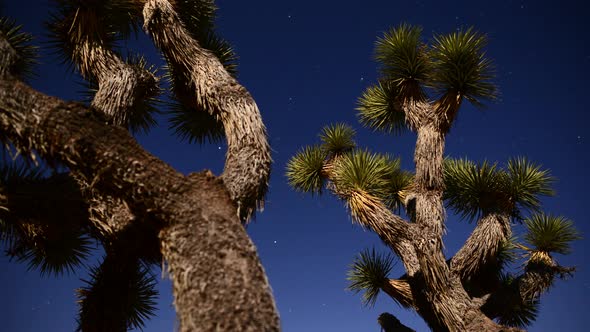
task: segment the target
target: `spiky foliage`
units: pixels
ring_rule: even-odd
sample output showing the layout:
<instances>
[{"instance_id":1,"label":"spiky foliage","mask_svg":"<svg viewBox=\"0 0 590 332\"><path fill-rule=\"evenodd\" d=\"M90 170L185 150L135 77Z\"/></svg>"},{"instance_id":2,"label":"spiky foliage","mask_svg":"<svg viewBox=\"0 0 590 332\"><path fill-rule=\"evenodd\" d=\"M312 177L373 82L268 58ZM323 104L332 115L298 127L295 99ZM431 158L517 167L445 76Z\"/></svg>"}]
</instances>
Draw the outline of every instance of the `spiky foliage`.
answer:
<instances>
[{"instance_id":1,"label":"spiky foliage","mask_svg":"<svg viewBox=\"0 0 590 332\"><path fill-rule=\"evenodd\" d=\"M76 66L87 79L95 79L87 68L98 65L89 57L80 57L81 48L88 42L109 50L115 49L118 41L127 38L132 31L137 29L138 18L142 14L134 0L118 0L96 1L72 0L52 0L56 9L51 15L46 24L49 35L49 43L51 47L64 63Z\"/></svg>"},{"instance_id":2,"label":"spiky foliage","mask_svg":"<svg viewBox=\"0 0 590 332\"><path fill-rule=\"evenodd\" d=\"M291 158L287 165L287 170L286 174L290 185L295 189L299 191L312 193L321 193L324 183L323 169L325 160L327 156L325 149L318 146L313 146L304 148Z\"/></svg>"},{"instance_id":3,"label":"spiky foliage","mask_svg":"<svg viewBox=\"0 0 590 332\"><path fill-rule=\"evenodd\" d=\"M341 191L346 192L363 192L381 198L387 198L394 194L398 194L401 185L405 184L408 180L407 174L400 170L400 163L399 159L394 159L387 155L372 153L367 150L356 150L343 156L334 170L333 180Z\"/></svg>"},{"instance_id":4,"label":"spiky foliage","mask_svg":"<svg viewBox=\"0 0 590 332\"><path fill-rule=\"evenodd\" d=\"M445 161L445 184L446 188L444 196L447 205L463 217L472 220L484 213L497 212L509 213L513 218L522 219L524 211L536 211L540 206L540 197L554 195L551 186L553 180L548 170L544 170L539 166L530 162L524 158L510 159L505 169L501 169L496 163L492 164L487 161L477 163L464 159L447 159Z\"/></svg>"},{"instance_id":5,"label":"spiky foliage","mask_svg":"<svg viewBox=\"0 0 590 332\"><path fill-rule=\"evenodd\" d=\"M350 267L347 278L350 283L348 288L356 293L363 291L362 300L364 305L373 306L381 289L388 280L388 275L391 271L394 265L394 258L389 254L378 254L373 247L372 251L367 249L361 252L355 259Z\"/></svg>"},{"instance_id":6,"label":"spiky foliage","mask_svg":"<svg viewBox=\"0 0 590 332\"><path fill-rule=\"evenodd\" d=\"M173 66L165 66L166 72L165 77L171 86L171 90L177 97L168 104L170 111L169 126L181 139L186 140L190 143L197 143L201 144L206 142L213 143L221 142L225 137L223 125L220 120L209 114L208 110L199 108L194 102L191 80L184 71L179 70ZM176 11L179 15L191 37L198 41L200 46L212 52L220 61L231 76L237 76L237 56L230 44L215 33L215 18L217 8L212 0L179 0L175 2Z\"/></svg>"},{"instance_id":7,"label":"spiky foliage","mask_svg":"<svg viewBox=\"0 0 590 332\"><path fill-rule=\"evenodd\" d=\"M45 178L43 168L28 165L20 160L13 162L4 157L0 164L0 196L5 196L0 201L0 241L4 246L7 255L17 261L26 263L30 269L38 269L42 275L50 274L59 275L68 272L73 272L75 268L81 265L92 249L92 242L81 225L73 224L69 218L76 218L78 211L51 211L47 209L57 208L50 202L43 202L47 197L58 196L59 188L55 189L56 193L37 192L37 190L51 188L54 178ZM39 211L48 211L45 215Z\"/></svg>"},{"instance_id":8,"label":"spiky foliage","mask_svg":"<svg viewBox=\"0 0 590 332\"><path fill-rule=\"evenodd\" d=\"M27 80L34 77L34 67L37 63L37 47L30 44L31 40L33 39L31 35L21 31L21 26L17 25L14 20L4 17L0 17L0 32L6 39L11 46L16 51L17 57L16 61L11 69L11 74L22 80Z\"/></svg>"},{"instance_id":9,"label":"spiky foliage","mask_svg":"<svg viewBox=\"0 0 590 332\"><path fill-rule=\"evenodd\" d=\"M323 128L319 136L322 142L322 147L329 153L333 155L340 155L344 153L348 152L352 150L356 147L356 143L354 141L354 137L356 133L353 128L345 124L341 123L330 125Z\"/></svg>"},{"instance_id":10,"label":"spiky foliage","mask_svg":"<svg viewBox=\"0 0 590 332\"><path fill-rule=\"evenodd\" d=\"M525 241L533 247L535 251L550 253L569 254L571 251L571 242L581 238L578 231L574 227L572 222L564 217L549 215L542 213L537 213L527 218L524 222L527 228L527 232L524 237Z\"/></svg>"},{"instance_id":11,"label":"spiky foliage","mask_svg":"<svg viewBox=\"0 0 590 332\"><path fill-rule=\"evenodd\" d=\"M406 128L405 118L405 114L397 104L396 106L397 91L394 83L384 82L381 82L366 89L358 100L357 105L358 116L361 123L365 126L372 129L395 134L400 134L404 132Z\"/></svg>"},{"instance_id":12,"label":"spiky foliage","mask_svg":"<svg viewBox=\"0 0 590 332\"><path fill-rule=\"evenodd\" d=\"M548 170L541 169L541 166L535 164L522 157L509 159L507 167L510 182L508 190L514 202L516 202L516 208L525 209L536 211L540 208L541 204L539 196L551 196L555 194L551 186L554 181Z\"/></svg>"},{"instance_id":13,"label":"spiky foliage","mask_svg":"<svg viewBox=\"0 0 590 332\"><path fill-rule=\"evenodd\" d=\"M378 39L376 43L375 57L380 62L382 74L386 80L391 82L395 88L402 97L422 97L422 93L421 84L427 79L430 69L430 61L425 53L426 47L421 41L421 27L403 23L396 27L385 33L383 37Z\"/></svg>"},{"instance_id":14,"label":"spiky foliage","mask_svg":"<svg viewBox=\"0 0 590 332\"><path fill-rule=\"evenodd\" d=\"M53 225L49 226L43 225L20 223L9 240L6 253L10 257L16 259L17 262L23 262L27 264L29 269L39 270L42 275L59 275L74 272L75 268L81 265L92 250L93 241L81 230L60 230L59 226Z\"/></svg>"},{"instance_id":15,"label":"spiky foliage","mask_svg":"<svg viewBox=\"0 0 590 332\"><path fill-rule=\"evenodd\" d=\"M448 206L464 218L472 220L491 210L496 209L506 201L505 193L506 179L506 175L502 170L498 169L497 164L492 164L487 161L477 164L471 161L464 159L446 159L445 162L444 172L446 189L444 193L444 198Z\"/></svg>"},{"instance_id":16,"label":"spiky foliage","mask_svg":"<svg viewBox=\"0 0 590 332\"><path fill-rule=\"evenodd\" d=\"M497 87L491 82L494 76L493 66L491 60L487 58L484 49L487 41L485 35L480 34L472 28L467 28L445 35L438 35L434 37L434 41L428 55L432 60L432 70L429 74L428 85L441 95L450 95L464 98L476 106L481 106L484 100L496 99L497 93Z\"/></svg>"},{"instance_id":17,"label":"spiky foliage","mask_svg":"<svg viewBox=\"0 0 590 332\"><path fill-rule=\"evenodd\" d=\"M90 268L90 280L83 280L85 285L77 290L79 301L81 305L79 315L79 326L77 331L111 331L134 329L141 329L147 320L155 314L156 308L157 292L155 288L157 282L147 266L134 258L127 260L107 256L99 267ZM118 253L124 257L124 253Z\"/></svg>"},{"instance_id":18,"label":"spiky foliage","mask_svg":"<svg viewBox=\"0 0 590 332\"><path fill-rule=\"evenodd\" d=\"M500 324L514 327L525 328L530 325L536 320L539 310L540 302L538 298L523 301L519 296L512 295L497 299L501 302L495 303L494 309L496 310L494 315ZM509 275L503 275L501 279L502 288L510 290L510 294L519 294L516 290L518 286L518 280Z\"/></svg>"}]
</instances>

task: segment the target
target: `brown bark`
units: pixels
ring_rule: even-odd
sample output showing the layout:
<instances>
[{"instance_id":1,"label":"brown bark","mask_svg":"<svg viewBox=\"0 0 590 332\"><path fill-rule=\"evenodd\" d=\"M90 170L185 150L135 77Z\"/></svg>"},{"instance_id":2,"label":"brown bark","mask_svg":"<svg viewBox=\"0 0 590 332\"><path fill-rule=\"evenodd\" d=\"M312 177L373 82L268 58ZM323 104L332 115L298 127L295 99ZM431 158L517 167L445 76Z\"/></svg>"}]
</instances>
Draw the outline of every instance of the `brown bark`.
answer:
<instances>
[{"instance_id":1,"label":"brown bark","mask_svg":"<svg viewBox=\"0 0 590 332\"><path fill-rule=\"evenodd\" d=\"M215 55L200 46L196 40L192 38L181 22L172 4L166 0L147 0L143 9L144 27L157 46L164 54L170 66L175 68L175 72L186 74L193 91L193 97L198 109L206 110L223 123L228 146L224 171L221 176L232 198L236 202L239 216L247 221L257 206L262 208L269 181L271 160L269 147L266 137L266 131L257 106L251 95L228 73Z\"/></svg>"},{"instance_id":2,"label":"brown bark","mask_svg":"<svg viewBox=\"0 0 590 332\"><path fill-rule=\"evenodd\" d=\"M125 199L132 209L149 213L162 228L161 237L164 255L171 267L177 305L190 307L178 307L181 330L205 331L215 322L222 323L231 316L231 325L242 331L279 331L279 323L269 286L253 246L235 214L233 205L229 199L211 201L211 197L223 197L226 193L222 183L202 175L188 179L142 149L124 129L107 126L103 117L79 104L67 103L44 95L8 76L0 77L0 128L17 147L36 150L43 157L59 160L71 169L77 169L100 192ZM193 288L204 284L199 278L216 279L206 284L207 294ZM223 263L219 262L219 247L228 248ZM194 234L207 234L208 239L199 238ZM217 305L216 310L210 310L212 302ZM227 265L241 268L227 270ZM214 248L201 243L216 244ZM195 255L195 248L201 254ZM235 305L237 297L240 305Z\"/></svg>"},{"instance_id":3,"label":"brown bark","mask_svg":"<svg viewBox=\"0 0 590 332\"><path fill-rule=\"evenodd\" d=\"M387 208L381 200L366 193L350 192L346 192L338 187L338 184L334 180L333 172L339 161L340 156L333 156L330 160L326 161L322 170L323 175L330 181L327 185L334 195L346 202L351 209L352 216L359 224L372 230L388 246L399 256L409 276L413 276L419 269L419 265L413 245L410 240L413 238L413 226Z\"/></svg>"},{"instance_id":4,"label":"brown bark","mask_svg":"<svg viewBox=\"0 0 590 332\"><path fill-rule=\"evenodd\" d=\"M455 254L450 263L452 271L460 276L462 280L467 280L478 273L482 267L494 260L503 241L507 240L511 234L510 219L509 215L503 214L492 213L484 216L479 220L477 225L470 236L460 250Z\"/></svg>"}]
</instances>

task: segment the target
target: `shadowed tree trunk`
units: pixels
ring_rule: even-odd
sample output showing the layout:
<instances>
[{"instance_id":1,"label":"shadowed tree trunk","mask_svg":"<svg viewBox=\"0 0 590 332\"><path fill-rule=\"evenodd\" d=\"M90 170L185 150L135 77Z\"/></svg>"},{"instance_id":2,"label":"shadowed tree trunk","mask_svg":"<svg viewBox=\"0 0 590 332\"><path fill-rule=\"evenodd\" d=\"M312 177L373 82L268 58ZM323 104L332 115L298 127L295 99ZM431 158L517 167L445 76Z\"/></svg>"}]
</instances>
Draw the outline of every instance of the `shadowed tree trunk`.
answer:
<instances>
[{"instance_id":1,"label":"shadowed tree trunk","mask_svg":"<svg viewBox=\"0 0 590 332\"><path fill-rule=\"evenodd\" d=\"M269 286L253 245L236 215L236 206L229 195L223 182L211 175L201 174L185 177L142 149L124 129L105 125L105 117L76 103L66 103L39 93L11 76L11 68L16 55L4 39L0 37L0 53L4 62L0 65L0 128L6 137L18 148L27 151L34 148L42 157L56 160L77 171L101 193L124 199L132 210L149 214L161 229L160 236L164 258L168 261L174 286L181 331L237 330L242 331L279 331L279 322Z\"/></svg>"}]
</instances>

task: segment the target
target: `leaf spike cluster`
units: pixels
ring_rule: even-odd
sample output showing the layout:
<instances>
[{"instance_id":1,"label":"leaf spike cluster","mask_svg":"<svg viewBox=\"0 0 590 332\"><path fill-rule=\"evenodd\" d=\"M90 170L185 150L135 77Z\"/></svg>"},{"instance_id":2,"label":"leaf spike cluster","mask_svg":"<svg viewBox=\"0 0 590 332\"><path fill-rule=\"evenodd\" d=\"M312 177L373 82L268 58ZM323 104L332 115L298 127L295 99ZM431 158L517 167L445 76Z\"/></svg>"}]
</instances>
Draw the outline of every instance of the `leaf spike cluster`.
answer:
<instances>
[{"instance_id":1,"label":"leaf spike cluster","mask_svg":"<svg viewBox=\"0 0 590 332\"><path fill-rule=\"evenodd\" d=\"M337 123L335 124L324 127L319 135L322 142L322 146L330 155L340 155L352 151L356 147L356 143L354 141L354 137L356 133L352 127L343 123Z\"/></svg>"},{"instance_id":2,"label":"leaf spike cluster","mask_svg":"<svg viewBox=\"0 0 590 332\"><path fill-rule=\"evenodd\" d=\"M365 90L357 102L357 115L361 124L373 130L396 134L402 134L407 128L405 118L405 114L399 105L396 105L396 99L398 96L398 92L395 87L394 83L381 81L376 85L371 86Z\"/></svg>"},{"instance_id":3,"label":"leaf spike cluster","mask_svg":"<svg viewBox=\"0 0 590 332\"><path fill-rule=\"evenodd\" d=\"M295 189L302 192L316 193L321 194L325 179L323 173L324 164L327 156L326 150L320 146L308 146L299 151L297 154L290 159L287 165L287 170L286 174L290 185Z\"/></svg>"},{"instance_id":4,"label":"leaf spike cluster","mask_svg":"<svg viewBox=\"0 0 590 332\"><path fill-rule=\"evenodd\" d=\"M349 269L347 278L350 283L348 289L357 293L363 291L362 300L364 305L369 306L373 306L381 289L388 280L388 276L395 264L393 255L387 254L378 254L373 247L373 250L364 249L355 259Z\"/></svg>"}]
</instances>

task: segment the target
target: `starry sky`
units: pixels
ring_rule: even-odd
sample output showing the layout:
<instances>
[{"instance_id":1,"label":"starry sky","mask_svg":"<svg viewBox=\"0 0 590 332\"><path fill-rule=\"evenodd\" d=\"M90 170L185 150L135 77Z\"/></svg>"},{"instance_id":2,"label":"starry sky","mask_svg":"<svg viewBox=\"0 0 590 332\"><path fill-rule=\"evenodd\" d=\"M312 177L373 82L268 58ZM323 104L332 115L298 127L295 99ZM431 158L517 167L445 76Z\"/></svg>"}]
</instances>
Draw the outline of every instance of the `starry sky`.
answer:
<instances>
[{"instance_id":1,"label":"starry sky","mask_svg":"<svg viewBox=\"0 0 590 332\"><path fill-rule=\"evenodd\" d=\"M525 156L549 169L560 180L554 185L558 195L544 200L545 211L566 216L573 220L583 235L590 234L585 208L590 178L588 173L590 133L587 101L590 72L590 39L588 33L588 10L580 0L542 1L433 1L353 0L349 1L317 0L281 1L259 0L239 1L219 0L218 31L233 44L239 56L239 80L253 95L261 110L273 150L274 167L266 209L248 228L270 280L281 317L283 330L287 332L337 331L342 332L378 331L377 316L385 311L395 314L402 322L418 331L426 331L427 327L419 316L398 306L382 294L373 308L362 307L359 296L347 290L346 272L357 252L370 247L386 252L376 235L353 224L342 203L329 196L314 197L291 191L284 175L286 162L304 145L316 143L319 130L331 122L345 122L357 129L359 145L400 156L404 168L411 169L415 135L410 133L399 136L374 133L358 124L354 110L356 100L364 89L377 80L377 65L372 56L375 39L390 27L405 22L423 26L426 41L435 33L451 32L461 27L473 26L489 36L488 55L495 61L501 98L483 110L464 105L448 138L446 153L452 156L503 162L513 156ZM74 290L85 276L84 271L58 278L44 277L2 256L0 260L0 319L2 331L71 331L75 328L76 300ZM555 257L563 265L576 265L578 269L573 279L559 282L543 297L539 317L529 331L582 331L590 292L590 263L585 253L590 247L584 239L573 244L574 254ZM223 166L225 145L198 146L182 142L171 134L163 114L159 127L137 138L146 149L185 173L209 168L218 174ZM32 84L37 90L69 100L80 99L80 78L66 70L47 48L42 48L38 77ZM16 20L37 37L38 44L44 46L43 21L49 16L48 0L5 0L3 12ZM147 322L144 332L171 331L175 324L170 281L161 280L158 316ZM473 226L449 214L445 243L447 256L451 256L465 240ZM141 35L124 46L145 54L152 63L161 66L162 60L149 40ZM101 253L98 249L87 263L96 265ZM396 277L404 273L399 263L390 277Z\"/></svg>"}]
</instances>

